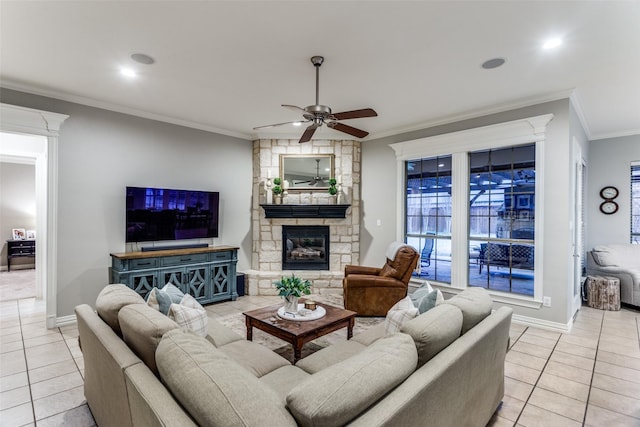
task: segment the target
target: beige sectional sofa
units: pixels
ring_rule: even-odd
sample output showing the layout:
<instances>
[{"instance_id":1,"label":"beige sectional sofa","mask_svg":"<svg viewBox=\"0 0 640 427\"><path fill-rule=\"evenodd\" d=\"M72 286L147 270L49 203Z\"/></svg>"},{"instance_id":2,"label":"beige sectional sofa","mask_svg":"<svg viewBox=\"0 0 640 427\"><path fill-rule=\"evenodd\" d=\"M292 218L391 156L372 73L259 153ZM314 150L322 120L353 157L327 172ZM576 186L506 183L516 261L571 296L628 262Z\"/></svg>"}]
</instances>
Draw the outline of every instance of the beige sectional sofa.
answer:
<instances>
[{"instance_id":1,"label":"beige sectional sofa","mask_svg":"<svg viewBox=\"0 0 640 427\"><path fill-rule=\"evenodd\" d=\"M640 308L640 245L628 244L610 244L597 246L591 251L587 252L587 274L593 276L604 276L617 277L620 281L620 301Z\"/></svg>"},{"instance_id":2,"label":"beige sectional sofa","mask_svg":"<svg viewBox=\"0 0 640 427\"><path fill-rule=\"evenodd\" d=\"M456 426L485 426L500 403L504 393L504 362L508 344L512 310L504 306L492 312L492 301L483 289L470 289L402 325L401 331L386 337L382 323L351 339L323 349L301 360L295 365L259 344L247 340L210 318L207 337L182 330L171 320L149 306L125 285L108 285L96 300L96 311L87 304L76 307L80 342L85 364L85 396L98 426L181 426L198 425L221 426L388 426L411 425Z\"/></svg>"}]
</instances>

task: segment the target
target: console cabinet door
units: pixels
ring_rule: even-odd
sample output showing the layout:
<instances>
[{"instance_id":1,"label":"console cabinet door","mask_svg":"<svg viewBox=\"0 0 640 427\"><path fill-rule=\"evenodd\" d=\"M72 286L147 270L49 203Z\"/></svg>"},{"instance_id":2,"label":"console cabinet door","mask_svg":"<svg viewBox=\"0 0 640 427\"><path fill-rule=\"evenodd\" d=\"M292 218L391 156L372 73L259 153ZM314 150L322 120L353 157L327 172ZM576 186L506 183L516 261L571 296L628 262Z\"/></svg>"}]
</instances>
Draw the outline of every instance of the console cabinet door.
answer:
<instances>
[{"instance_id":1,"label":"console cabinet door","mask_svg":"<svg viewBox=\"0 0 640 427\"><path fill-rule=\"evenodd\" d=\"M159 271L160 278L158 287L161 288L170 283L171 284L179 288L183 293L188 293L185 284L184 286L185 268L175 268L171 269L163 269Z\"/></svg>"},{"instance_id":2,"label":"console cabinet door","mask_svg":"<svg viewBox=\"0 0 640 427\"><path fill-rule=\"evenodd\" d=\"M145 299L153 287L157 287L157 272L146 272L144 273L132 273L128 275L128 279L125 284L126 284L135 291L139 294Z\"/></svg>"},{"instance_id":3,"label":"console cabinet door","mask_svg":"<svg viewBox=\"0 0 640 427\"><path fill-rule=\"evenodd\" d=\"M210 301L212 296L209 275L208 265L199 265L199 266L186 267L185 282L184 281L186 290L185 292L190 294L201 303Z\"/></svg>"}]
</instances>

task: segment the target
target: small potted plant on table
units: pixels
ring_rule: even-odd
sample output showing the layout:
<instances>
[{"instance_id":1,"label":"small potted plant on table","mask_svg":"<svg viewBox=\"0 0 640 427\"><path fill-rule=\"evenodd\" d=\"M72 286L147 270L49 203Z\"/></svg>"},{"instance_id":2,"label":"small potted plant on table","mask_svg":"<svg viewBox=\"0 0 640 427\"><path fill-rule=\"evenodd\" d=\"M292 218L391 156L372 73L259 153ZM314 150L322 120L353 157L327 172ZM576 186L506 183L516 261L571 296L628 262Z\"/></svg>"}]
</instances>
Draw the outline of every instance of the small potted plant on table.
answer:
<instances>
[{"instance_id":1,"label":"small potted plant on table","mask_svg":"<svg viewBox=\"0 0 640 427\"><path fill-rule=\"evenodd\" d=\"M280 281L274 282L274 284L279 292L279 296L283 297L285 301L285 312L290 313L297 313L298 309L298 299L303 295L309 295L311 292L311 282L308 280L304 280L292 274L291 277L282 277Z\"/></svg>"}]
</instances>

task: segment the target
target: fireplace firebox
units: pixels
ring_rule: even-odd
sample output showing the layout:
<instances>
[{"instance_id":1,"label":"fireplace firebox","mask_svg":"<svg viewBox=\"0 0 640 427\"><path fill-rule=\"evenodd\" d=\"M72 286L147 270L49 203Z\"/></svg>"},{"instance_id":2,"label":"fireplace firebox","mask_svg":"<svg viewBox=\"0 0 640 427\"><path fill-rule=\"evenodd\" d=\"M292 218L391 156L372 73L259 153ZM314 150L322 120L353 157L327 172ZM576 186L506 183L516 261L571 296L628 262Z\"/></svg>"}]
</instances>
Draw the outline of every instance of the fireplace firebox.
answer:
<instances>
[{"instance_id":1,"label":"fireplace firebox","mask_svg":"<svg viewBox=\"0 0 640 427\"><path fill-rule=\"evenodd\" d=\"M294 226L282 225L282 240L283 244L282 259L282 270L329 270L330 231L328 226Z\"/></svg>"}]
</instances>

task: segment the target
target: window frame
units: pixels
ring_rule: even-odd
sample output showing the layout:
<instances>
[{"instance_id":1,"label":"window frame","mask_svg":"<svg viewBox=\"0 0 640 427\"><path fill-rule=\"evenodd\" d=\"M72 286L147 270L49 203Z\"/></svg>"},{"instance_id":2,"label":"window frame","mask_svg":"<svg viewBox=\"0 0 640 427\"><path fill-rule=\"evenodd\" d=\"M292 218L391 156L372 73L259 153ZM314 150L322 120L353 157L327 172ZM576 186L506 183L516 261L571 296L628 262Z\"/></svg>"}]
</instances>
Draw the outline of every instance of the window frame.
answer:
<instances>
[{"instance_id":1,"label":"window frame","mask_svg":"<svg viewBox=\"0 0 640 427\"><path fill-rule=\"evenodd\" d=\"M469 152L536 143L535 224L536 234L534 254L534 296L529 296L493 291L489 291L494 300L538 309L542 302L543 268L542 249L544 245L544 213L542 196L544 187L544 155L546 127L553 117L552 113L498 124L464 130L420 139L390 144L396 155L397 167L397 218L403 218L397 222L396 235L399 240L404 240L405 222L405 206L406 188L404 163L409 160L450 155L452 159L452 174L451 263L451 285L442 284L447 290L457 293L467 288L468 281L469 253L468 248L469 232Z\"/></svg>"}]
</instances>

